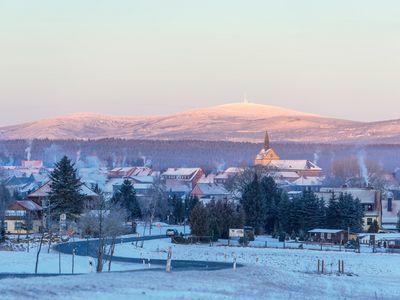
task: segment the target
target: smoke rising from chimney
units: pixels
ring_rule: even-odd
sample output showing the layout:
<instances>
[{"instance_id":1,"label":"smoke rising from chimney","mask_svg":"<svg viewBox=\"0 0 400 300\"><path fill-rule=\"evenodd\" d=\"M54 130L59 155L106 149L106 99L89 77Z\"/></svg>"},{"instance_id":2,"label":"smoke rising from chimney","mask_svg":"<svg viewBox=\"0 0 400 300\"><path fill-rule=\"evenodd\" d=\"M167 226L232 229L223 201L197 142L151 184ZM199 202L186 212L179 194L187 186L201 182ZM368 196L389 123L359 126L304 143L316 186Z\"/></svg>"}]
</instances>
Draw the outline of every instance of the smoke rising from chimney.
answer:
<instances>
[{"instance_id":1,"label":"smoke rising from chimney","mask_svg":"<svg viewBox=\"0 0 400 300\"><path fill-rule=\"evenodd\" d=\"M360 174L366 186L370 185L369 184L369 175L368 168L366 164L366 154L365 150L359 150L357 154L358 162L360 170Z\"/></svg>"}]
</instances>

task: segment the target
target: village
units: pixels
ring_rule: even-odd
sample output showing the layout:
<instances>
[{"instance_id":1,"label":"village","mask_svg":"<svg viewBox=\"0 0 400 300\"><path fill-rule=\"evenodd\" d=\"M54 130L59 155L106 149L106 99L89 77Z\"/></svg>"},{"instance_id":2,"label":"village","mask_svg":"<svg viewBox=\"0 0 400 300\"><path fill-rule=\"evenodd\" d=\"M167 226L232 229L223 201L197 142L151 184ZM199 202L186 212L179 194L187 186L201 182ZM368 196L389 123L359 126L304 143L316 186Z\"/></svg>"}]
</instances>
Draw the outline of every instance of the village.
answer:
<instances>
[{"instance_id":1,"label":"village","mask_svg":"<svg viewBox=\"0 0 400 300\"><path fill-rule=\"evenodd\" d=\"M400 247L400 237L398 233L398 216L400 209L400 186L394 177L389 188L375 188L361 179L359 186L338 186L326 185L324 172L316 163L309 160L286 160L281 158L270 145L268 131L265 135L264 146L255 157L253 169L231 166L220 172L205 174L201 168L191 168L179 167L162 170L154 170L150 167L140 166L123 166L110 169L103 167L85 167L80 161L74 162L79 178L82 183L79 191L85 203L89 203L101 197L110 202L126 181L130 182L134 190L136 198L143 212L151 206L161 206L156 209L162 211L156 216L152 215L150 220L144 215L134 221L164 222L171 225L189 225L189 216L184 206L188 198L195 198L204 205L219 201L227 201L237 206L241 205L242 192L237 183L254 173L260 176L273 178L278 188L286 193L292 203L300 201L304 192L311 192L328 206L331 198L337 198L345 194L359 200L362 208L362 228L357 232L351 231L350 227L342 228L307 228L306 240L310 242L327 243L344 245L351 240L364 244L387 248L387 251L397 251ZM0 173L11 200L4 212L4 233L14 237L51 231L61 233L61 227L71 235L81 233L74 222L69 222L63 213L63 220L50 224L49 220L55 218L50 209L49 200L51 189L50 175L54 168L45 168L42 161L31 160L29 155L27 160L23 160L20 166L0 166ZM157 197L161 197L163 203L153 201ZM292 233L287 232L285 239Z\"/></svg>"},{"instance_id":2,"label":"village","mask_svg":"<svg viewBox=\"0 0 400 300\"><path fill-rule=\"evenodd\" d=\"M315 294L328 299L338 299L337 289L316 290L316 287L329 285L333 279L340 290L340 297L354 297L351 286L368 281L368 287L356 292L360 299L377 298L388 299L399 294L392 279L398 276L395 266L399 261L400 237L398 230L399 193L391 180L391 189L374 188L360 178L361 186L327 186L324 171L312 160L283 160L270 145L268 132L263 147L254 157L254 166L250 168L231 166L220 172L206 174L201 168L180 167L155 170L148 166L124 166L108 169L104 167L88 167L79 161L74 162L64 158L52 168L45 167L42 161L28 159L21 162L21 166L2 166L1 171L4 181L2 195L8 194L8 206L4 211L4 240L0 253L0 288L5 299L14 299L20 293L10 286L19 287L24 297L43 298L43 294L36 295L36 288L56 290L55 294L73 297L86 295L82 288L71 290L70 285L78 286L81 279L107 297L118 292L120 296L136 294L143 298L153 299L168 294L167 286L174 289L174 296L184 297L199 293L199 299L204 297L204 287L208 289L210 299L219 299L218 294L237 295L241 298L264 297L264 291L259 285L269 284L269 295L277 299L297 298L304 294ZM59 210L54 204L54 190L64 161L76 172L80 199L85 204L79 213L71 213L69 205ZM280 202L276 207L254 209L257 205L256 198L267 202L267 206L276 201ZM329 222L332 203L340 203L339 214L334 216L334 223ZM122 212L118 202L126 196L130 203ZM50 276L74 275L61 283ZM130 272L141 272L138 280L132 285ZM340 214L355 205L362 211L351 210L351 216ZM233 287L226 283L226 279L243 283ZM258 183L261 194L254 193L251 187ZM377 273L384 285L375 285ZM114 282L112 290L105 289L107 282ZM288 277L291 281L291 289L286 288ZM155 277L165 283L154 284ZM305 284L312 279L316 286ZM201 271L207 271L209 275L204 278ZM256 222L257 216L262 218L261 222ZM34 280L41 275L40 283ZM147 269L158 273L147 273ZM253 277L247 281L248 273Z\"/></svg>"}]
</instances>

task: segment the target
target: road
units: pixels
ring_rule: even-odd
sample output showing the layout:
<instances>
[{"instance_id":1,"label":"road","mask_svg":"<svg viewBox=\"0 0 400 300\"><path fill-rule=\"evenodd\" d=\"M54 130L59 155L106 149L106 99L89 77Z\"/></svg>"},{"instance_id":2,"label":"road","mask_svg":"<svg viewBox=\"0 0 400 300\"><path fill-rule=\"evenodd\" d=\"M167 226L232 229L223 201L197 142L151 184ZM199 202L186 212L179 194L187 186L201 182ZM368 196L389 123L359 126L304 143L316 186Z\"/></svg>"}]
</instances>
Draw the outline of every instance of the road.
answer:
<instances>
[{"instance_id":1,"label":"road","mask_svg":"<svg viewBox=\"0 0 400 300\"><path fill-rule=\"evenodd\" d=\"M175 271L187 270L210 271L215 270L228 269L233 267L232 263L205 261L181 260L176 260L172 259L172 270ZM53 247L55 250L65 254L72 254L73 249L75 249L75 254L81 256L89 256L96 257L96 254L98 246L98 239L92 239L88 240L82 240L74 242L70 242L59 244ZM156 235L152 236L116 238L116 244L125 243L131 243L136 241L162 239L169 238L164 235ZM143 264L143 259L139 258L125 257L113 256L112 261ZM154 265L162 267L164 270L166 263L166 259L151 259L150 263L153 267ZM111 238L106 242L111 244ZM237 264L237 268L243 265Z\"/></svg>"},{"instance_id":2,"label":"road","mask_svg":"<svg viewBox=\"0 0 400 300\"><path fill-rule=\"evenodd\" d=\"M98 245L98 239L90 239L88 240L70 241L65 243L61 243L54 246L53 249L62 253L71 255L75 248L75 255L96 257L96 253ZM181 260L176 260L172 259L172 271L196 270L197 271L210 271L228 269L233 267L232 263L205 261ZM78 274L67 274L45 273L38 274L20 273L0 273L0 279L11 278L24 278L36 276L42 277L61 276L67 276L80 275ZM153 235L155 236L132 237L116 238L116 244L150 240L163 239L170 238L164 235ZM156 271L159 270L165 270L166 263L166 259L151 259L150 262L153 267L149 269L130 271L128 272ZM112 261L130 263L143 264L143 259L137 258L113 256ZM111 242L111 238L106 241L109 245ZM237 263L237 267L242 267L243 265ZM156 268L153 266L159 266Z\"/></svg>"}]
</instances>

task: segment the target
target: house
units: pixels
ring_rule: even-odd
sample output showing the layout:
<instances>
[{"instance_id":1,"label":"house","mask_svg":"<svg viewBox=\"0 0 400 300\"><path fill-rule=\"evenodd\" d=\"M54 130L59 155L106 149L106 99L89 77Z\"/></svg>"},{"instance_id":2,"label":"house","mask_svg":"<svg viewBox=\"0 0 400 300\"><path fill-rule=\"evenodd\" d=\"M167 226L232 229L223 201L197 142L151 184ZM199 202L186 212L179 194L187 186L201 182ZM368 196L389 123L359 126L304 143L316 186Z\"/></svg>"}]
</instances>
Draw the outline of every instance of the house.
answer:
<instances>
[{"instance_id":1,"label":"house","mask_svg":"<svg viewBox=\"0 0 400 300\"><path fill-rule=\"evenodd\" d=\"M270 147L268 131L265 133L264 146L256 156L254 163L256 168L260 169L264 176L271 176L276 180L277 184L290 190L318 190L319 186L323 179L323 174L322 169L313 162L305 159L299 160L282 160L275 150Z\"/></svg>"},{"instance_id":2,"label":"house","mask_svg":"<svg viewBox=\"0 0 400 300\"><path fill-rule=\"evenodd\" d=\"M48 181L43 185L35 191L31 193L28 195L28 199L45 208L47 207L50 193L51 191L51 181ZM86 206L90 206L90 202L96 199L100 196L84 184L82 184L80 188L80 193L84 198L84 199Z\"/></svg>"},{"instance_id":3,"label":"house","mask_svg":"<svg viewBox=\"0 0 400 300\"><path fill-rule=\"evenodd\" d=\"M165 185L166 191L171 195L182 196L190 194L202 176L203 177L204 173L201 168L168 168L165 172L161 174L161 178Z\"/></svg>"},{"instance_id":4,"label":"house","mask_svg":"<svg viewBox=\"0 0 400 300\"><path fill-rule=\"evenodd\" d=\"M218 174L214 177L214 182L218 184L225 184L227 183L229 179L241 174L244 170L243 168L229 167L224 171Z\"/></svg>"},{"instance_id":5,"label":"house","mask_svg":"<svg viewBox=\"0 0 400 300\"><path fill-rule=\"evenodd\" d=\"M339 229L314 229L308 231L310 241L314 242L323 243L327 243L342 244L346 243L349 239L349 236L347 231Z\"/></svg>"},{"instance_id":6,"label":"house","mask_svg":"<svg viewBox=\"0 0 400 300\"><path fill-rule=\"evenodd\" d=\"M138 167L134 166L136 167L118 167L113 169L109 171L108 176L110 178L121 178L125 177L142 176L150 176L153 174L153 170L151 168L147 167Z\"/></svg>"},{"instance_id":7,"label":"house","mask_svg":"<svg viewBox=\"0 0 400 300\"><path fill-rule=\"evenodd\" d=\"M400 211L400 190L390 190L384 192L382 198L382 215L381 228L387 230L396 230L397 228L398 219L399 219L398 215Z\"/></svg>"},{"instance_id":8,"label":"house","mask_svg":"<svg viewBox=\"0 0 400 300\"><path fill-rule=\"evenodd\" d=\"M198 183L195 187L192 192L192 195L197 197L200 200L205 199L214 200L218 201L219 200L229 199L231 195L225 188L222 184L210 183Z\"/></svg>"},{"instance_id":9,"label":"house","mask_svg":"<svg viewBox=\"0 0 400 300\"><path fill-rule=\"evenodd\" d=\"M11 234L18 234L35 233L41 231L42 227L42 207L32 201L28 200L24 200L20 201L17 201L10 205L5 212L5 229L6 233Z\"/></svg>"},{"instance_id":10,"label":"house","mask_svg":"<svg viewBox=\"0 0 400 300\"><path fill-rule=\"evenodd\" d=\"M334 194L336 200L342 194L350 194L355 199L359 199L364 210L363 227L364 230L367 231L371 224L376 220L380 228L382 226L381 219L382 197L381 191L370 188L354 188L342 187L340 188L321 188L320 191L315 193L317 197L322 198L328 206L329 201Z\"/></svg>"}]
</instances>

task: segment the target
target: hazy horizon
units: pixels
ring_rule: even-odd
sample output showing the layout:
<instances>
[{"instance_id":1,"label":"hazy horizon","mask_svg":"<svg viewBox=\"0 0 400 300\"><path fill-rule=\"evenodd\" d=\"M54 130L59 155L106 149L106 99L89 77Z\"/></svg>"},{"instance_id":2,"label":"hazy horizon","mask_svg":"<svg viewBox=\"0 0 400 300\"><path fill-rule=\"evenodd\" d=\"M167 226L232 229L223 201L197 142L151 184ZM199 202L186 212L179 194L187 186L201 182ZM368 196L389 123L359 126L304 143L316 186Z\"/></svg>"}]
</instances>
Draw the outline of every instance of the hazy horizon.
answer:
<instances>
[{"instance_id":1,"label":"hazy horizon","mask_svg":"<svg viewBox=\"0 0 400 300\"><path fill-rule=\"evenodd\" d=\"M17 1L5 0L0 2L0 100L0 126L20 123L77 112L89 112L117 115L164 115L202 107L241 102L245 92L250 102L289 108L299 111L331 117L362 121L399 119L398 105L400 97L400 88L397 77L400 72L400 1L377 2L372 0L334 1L241 1L231 0L191 2L185 1L138 0L102 1Z\"/></svg>"}]
</instances>

